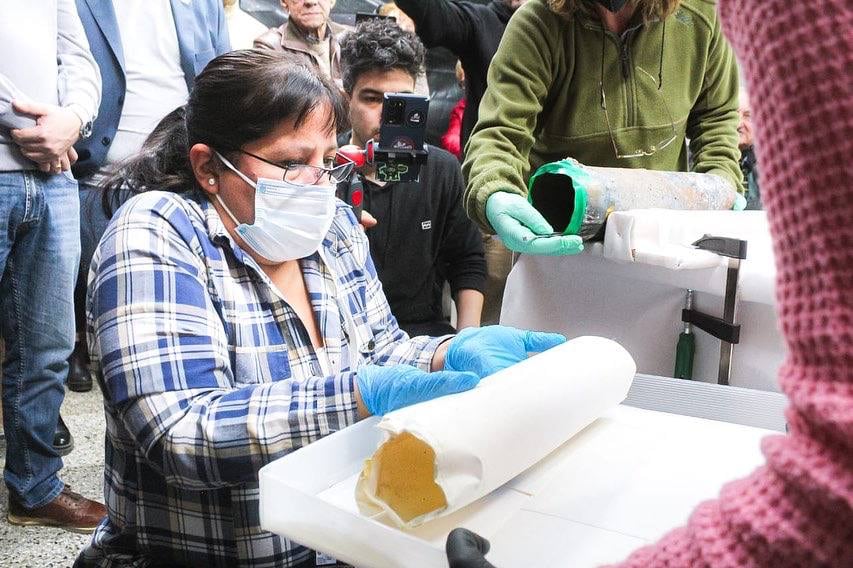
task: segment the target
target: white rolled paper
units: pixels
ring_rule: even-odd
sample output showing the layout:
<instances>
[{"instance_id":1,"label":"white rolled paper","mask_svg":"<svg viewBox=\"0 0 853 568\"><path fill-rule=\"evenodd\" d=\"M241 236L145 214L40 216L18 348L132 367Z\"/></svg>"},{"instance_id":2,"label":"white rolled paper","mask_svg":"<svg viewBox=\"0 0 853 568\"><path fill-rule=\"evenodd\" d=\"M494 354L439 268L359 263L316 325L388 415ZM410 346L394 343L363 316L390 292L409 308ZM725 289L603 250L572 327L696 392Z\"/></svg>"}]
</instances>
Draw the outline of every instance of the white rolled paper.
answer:
<instances>
[{"instance_id":1,"label":"white rolled paper","mask_svg":"<svg viewBox=\"0 0 853 568\"><path fill-rule=\"evenodd\" d=\"M607 411L625 399L636 371L636 365L626 350L613 340L597 337L580 337L530 358L485 379L473 390L404 408L386 415L377 426L385 431L384 440L372 457L366 461L356 488L356 500L362 513L392 525L411 527L453 512L486 495L535 464Z\"/></svg>"}]
</instances>

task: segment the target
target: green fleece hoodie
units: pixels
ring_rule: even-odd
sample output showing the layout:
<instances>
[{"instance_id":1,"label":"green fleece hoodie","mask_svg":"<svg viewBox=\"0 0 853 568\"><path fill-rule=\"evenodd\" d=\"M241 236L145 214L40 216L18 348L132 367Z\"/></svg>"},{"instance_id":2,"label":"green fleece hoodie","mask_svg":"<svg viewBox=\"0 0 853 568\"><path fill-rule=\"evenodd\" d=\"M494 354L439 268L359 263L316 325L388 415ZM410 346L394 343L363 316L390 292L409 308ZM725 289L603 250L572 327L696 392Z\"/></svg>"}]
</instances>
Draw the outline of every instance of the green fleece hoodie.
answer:
<instances>
[{"instance_id":1,"label":"green fleece hoodie","mask_svg":"<svg viewBox=\"0 0 853 568\"><path fill-rule=\"evenodd\" d=\"M511 19L488 72L488 87L479 108L479 120L468 143L463 170L468 181L464 204L469 216L488 232L492 230L485 214L486 200L495 191L508 191L526 195L526 180L541 164L572 156L586 165L678 171L688 170L688 154L685 139L689 139L693 171L714 173L729 179L741 192L742 175L738 165L738 77L734 55L722 33L713 1L685 0L667 20L642 24L638 17L621 36L605 30L595 14L578 13L568 19L552 13L545 0L529 0ZM617 159L601 103L602 60L607 113L620 154L634 153L636 149L648 150L671 137L673 123L677 140L650 156Z\"/></svg>"}]
</instances>

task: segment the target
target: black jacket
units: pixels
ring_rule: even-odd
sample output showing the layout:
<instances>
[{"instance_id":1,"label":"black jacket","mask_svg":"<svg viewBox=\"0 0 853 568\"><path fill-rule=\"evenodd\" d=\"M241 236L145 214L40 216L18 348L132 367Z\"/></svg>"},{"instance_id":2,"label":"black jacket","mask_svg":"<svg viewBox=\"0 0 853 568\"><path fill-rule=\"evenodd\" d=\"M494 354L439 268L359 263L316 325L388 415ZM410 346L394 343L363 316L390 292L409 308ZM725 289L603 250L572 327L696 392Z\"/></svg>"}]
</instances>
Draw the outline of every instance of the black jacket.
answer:
<instances>
[{"instance_id":1,"label":"black jacket","mask_svg":"<svg viewBox=\"0 0 853 568\"><path fill-rule=\"evenodd\" d=\"M467 103L462 125L461 142L463 148L477 120L477 111L487 85L487 73L489 65L497 49L507 24L514 11L501 0L494 0L486 4L455 0L396 0L396 5L415 21L417 33L427 47L445 47L454 53L460 60L465 73Z\"/></svg>"},{"instance_id":2,"label":"black jacket","mask_svg":"<svg viewBox=\"0 0 853 568\"><path fill-rule=\"evenodd\" d=\"M378 224L367 231L371 254L393 314L405 330L407 324L446 321L442 313L442 288L447 280L453 294L462 289L484 290L486 267L481 234L463 210L461 201L464 185L460 167L455 157L443 150L430 146L426 164L421 169L419 181L392 183L380 186L364 180L364 209L377 218Z\"/></svg>"}]
</instances>

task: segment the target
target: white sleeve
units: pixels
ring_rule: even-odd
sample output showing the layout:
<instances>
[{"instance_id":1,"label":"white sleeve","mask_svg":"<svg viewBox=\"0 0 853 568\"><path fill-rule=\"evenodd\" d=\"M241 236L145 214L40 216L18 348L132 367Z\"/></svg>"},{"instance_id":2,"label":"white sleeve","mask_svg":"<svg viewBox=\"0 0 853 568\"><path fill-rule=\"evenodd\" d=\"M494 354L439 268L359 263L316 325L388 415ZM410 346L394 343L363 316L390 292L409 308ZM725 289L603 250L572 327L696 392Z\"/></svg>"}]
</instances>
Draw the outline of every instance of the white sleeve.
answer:
<instances>
[{"instance_id":1,"label":"white sleeve","mask_svg":"<svg viewBox=\"0 0 853 568\"><path fill-rule=\"evenodd\" d=\"M27 98L6 75L0 73L0 128L5 129L29 128L37 123L31 117L17 114L12 108L12 100L19 100Z\"/></svg>"},{"instance_id":2,"label":"white sleeve","mask_svg":"<svg viewBox=\"0 0 853 568\"><path fill-rule=\"evenodd\" d=\"M84 123L96 117L101 97L101 79L99 69L91 53L88 41L78 14L74 0L57 0L57 58L58 66L57 89L60 106L71 108L81 119Z\"/></svg>"}]
</instances>

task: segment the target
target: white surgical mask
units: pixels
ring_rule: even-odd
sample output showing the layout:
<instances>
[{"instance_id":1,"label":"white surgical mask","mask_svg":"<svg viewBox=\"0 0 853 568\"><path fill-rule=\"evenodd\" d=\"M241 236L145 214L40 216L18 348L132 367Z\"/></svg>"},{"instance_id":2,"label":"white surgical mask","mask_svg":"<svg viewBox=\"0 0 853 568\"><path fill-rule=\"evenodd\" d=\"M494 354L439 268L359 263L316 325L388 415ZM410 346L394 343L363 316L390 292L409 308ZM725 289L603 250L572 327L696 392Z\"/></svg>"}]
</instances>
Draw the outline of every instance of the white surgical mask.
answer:
<instances>
[{"instance_id":1,"label":"white surgical mask","mask_svg":"<svg viewBox=\"0 0 853 568\"><path fill-rule=\"evenodd\" d=\"M307 257L318 250L330 227L335 213L335 186L305 184L260 177L255 183L217 152L222 162L255 189L255 219L253 224L240 223L217 193L216 198L236 225L236 232L255 253L272 262L282 262Z\"/></svg>"}]
</instances>

